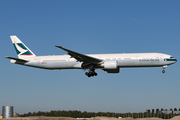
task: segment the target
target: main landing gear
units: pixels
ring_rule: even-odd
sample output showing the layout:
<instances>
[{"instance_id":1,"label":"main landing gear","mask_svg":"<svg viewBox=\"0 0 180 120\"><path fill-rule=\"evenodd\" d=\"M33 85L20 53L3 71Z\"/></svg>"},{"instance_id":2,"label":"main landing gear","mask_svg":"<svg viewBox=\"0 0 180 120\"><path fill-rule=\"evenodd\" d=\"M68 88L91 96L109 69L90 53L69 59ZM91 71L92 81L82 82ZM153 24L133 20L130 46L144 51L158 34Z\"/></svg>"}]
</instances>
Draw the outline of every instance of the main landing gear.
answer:
<instances>
[{"instance_id":1,"label":"main landing gear","mask_svg":"<svg viewBox=\"0 0 180 120\"><path fill-rule=\"evenodd\" d=\"M163 67L162 73L165 73L165 69L167 66L168 65L164 66Z\"/></svg>"},{"instance_id":2,"label":"main landing gear","mask_svg":"<svg viewBox=\"0 0 180 120\"><path fill-rule=\"evenodd\" d=\"M95 69L91 69L93 70L89 70L89 72L86 72L85 75L89 77L93 76L91 77L96 76L97 76L97 72L96 74Z\"/></svg>"}]
</instances>

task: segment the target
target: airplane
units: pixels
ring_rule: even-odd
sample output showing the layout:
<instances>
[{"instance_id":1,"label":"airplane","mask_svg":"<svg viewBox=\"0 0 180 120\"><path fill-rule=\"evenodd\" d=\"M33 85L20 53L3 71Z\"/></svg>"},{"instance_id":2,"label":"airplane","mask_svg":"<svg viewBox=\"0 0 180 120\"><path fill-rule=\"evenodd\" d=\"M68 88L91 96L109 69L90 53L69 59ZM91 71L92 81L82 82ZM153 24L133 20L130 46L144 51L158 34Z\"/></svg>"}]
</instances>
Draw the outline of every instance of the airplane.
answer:
<instances>
[{"instance_id":1,"label":"airplane","mask_svg":"<svg viewBox=\"0 0 180 120\"><path fill-rule=\"evenodd\" d=\"M56 46L55 44L55 47L59 48L67 52L68 55L62 55L42 56L37 56L20 40L17 36L13 35L14 36L10 36L11 39L18 56L18 58L10 57L5 57L9 59L10 59L11 63L28 66L37 68L48 69L52 70L55 69L81 69L88 70L90 71L85 73L85 75L89 77L97 76L97 74L94 69L101 69L107 72L108 73L119 73L120 69L120 68L141 67L163 67L162 73L165 73L165 68L169 65L173 64L177 62L177 59L176 59L170 55L166 54L158 53L132 53L112 54L82 54L65 48L61 46Z\"/></svg>"}]
</instances>

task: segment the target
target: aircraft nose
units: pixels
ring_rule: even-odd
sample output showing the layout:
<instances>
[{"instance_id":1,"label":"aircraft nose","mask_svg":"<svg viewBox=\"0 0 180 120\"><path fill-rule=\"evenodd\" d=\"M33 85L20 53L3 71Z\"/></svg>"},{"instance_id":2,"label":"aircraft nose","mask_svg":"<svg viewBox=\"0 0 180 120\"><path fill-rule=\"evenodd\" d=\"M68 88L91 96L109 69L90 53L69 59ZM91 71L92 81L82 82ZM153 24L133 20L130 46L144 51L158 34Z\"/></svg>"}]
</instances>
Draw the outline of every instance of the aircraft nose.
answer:
<instances>
[{"instance_id":1,"label":"aircraft nose","mask_svg":"<svg viewBox=\"0 0 180 120\"><path fill-rule=\"evenodd\" d=\"M171 59L168 58L164 60L167 61L168 61L172 63L176 63L177 61L177 59L173 58L169 58Z\"/></svg>"},{"instance_id":2,"label":"aircraft nose","mask_svg":"<svg viewBox=\"0 0 180 120\"><path fill-rule=\"evenodd\" d=\"M174 58L173 61L173 63L176 63L177 61L178 60Z\"/></svg>"},{"instance_id":3,"label":"aircraft nose","mask_svg":"<svg viewBox=\"0 0 180 120\"><path fill-rule=\"evenodd\" d=\"M175 59L175 62L177 62L177 59Z\"/></svg>"}]
</instances>

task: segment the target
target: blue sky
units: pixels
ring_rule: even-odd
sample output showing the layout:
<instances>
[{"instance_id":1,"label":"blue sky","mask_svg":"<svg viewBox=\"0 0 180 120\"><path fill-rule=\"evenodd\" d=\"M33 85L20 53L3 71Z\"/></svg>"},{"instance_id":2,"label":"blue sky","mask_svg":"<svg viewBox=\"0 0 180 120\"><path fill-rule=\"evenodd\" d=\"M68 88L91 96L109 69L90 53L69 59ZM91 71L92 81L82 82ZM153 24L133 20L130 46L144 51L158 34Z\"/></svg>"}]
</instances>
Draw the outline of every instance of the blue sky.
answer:
<instances>
[{"instance_id":1,"label":"blue sky","mask_svg":"<svg viewBox=\"0 0 180 120\"><path fill-rule=\"evenodd\" d=\"M72 0L67 1L63 0L25 0L19 0L15 1L11 0L0 0L0 40L2 43L0 49L1 53L0 72L0 108L4 105L10 105L14 106L14 111L21 114L29 112L60 110L76 110L92 112L143 112L148 108L164 108L168 109L173 108L180 108L180 98L179 94L180 86L179 62L166 68L166 73L162 74L162 68L121 68L119 74L108 74L101 70L97 70L98 76L89 78L85 76L83 70L46 70L11 64L9 60L4 58L6 56L17 57L16 53L10 39L9 35L16 35L37 55L61 55L66 54L66 52L53 46L59 45L84 54L109 53L129 53L156 52L169 54L180 60L179 52L180 38L180 15L180 0L175 0L171 1L167 0L113 0L115 1L105 0L94 1L86 0L87 1L80 0L76 1Z\"/></svg>"}]
</instances>

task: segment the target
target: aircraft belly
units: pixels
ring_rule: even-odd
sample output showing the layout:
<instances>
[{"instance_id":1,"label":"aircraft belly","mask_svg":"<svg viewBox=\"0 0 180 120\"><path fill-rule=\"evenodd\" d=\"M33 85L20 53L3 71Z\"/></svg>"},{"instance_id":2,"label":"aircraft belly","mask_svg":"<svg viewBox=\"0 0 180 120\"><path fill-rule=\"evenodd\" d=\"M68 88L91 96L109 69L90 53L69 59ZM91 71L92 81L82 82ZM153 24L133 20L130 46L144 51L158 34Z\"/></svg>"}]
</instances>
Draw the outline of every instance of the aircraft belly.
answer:
<instances>
[{"instance_id":1,"label":"aircraft belly","mask_svg":"<svg viewBox=\"0 0 180 120\"><path fill-rule=\"evenodd\" d=\"M50 61L46 62L48 61L45 61L41 62L30 62L26 64L23 65L34 67L48 69L76 69L81 68L81 63L80 62L72 61Z\"/></svg>"},{"instance_id":2,"label":"aircraft belly","mask_svg":"<svg viewBox=\"0 0 180 120\"><path fill-rule=\"evenodd\" d=\"M52 61L47 62L44 61L40 62L30 62L24 65L28 66L41 68L48 69L59 69L66 68L67 65L65 64L67 64L66 61L56 61L50 62Z\"/></svg>"}]
</instances>

